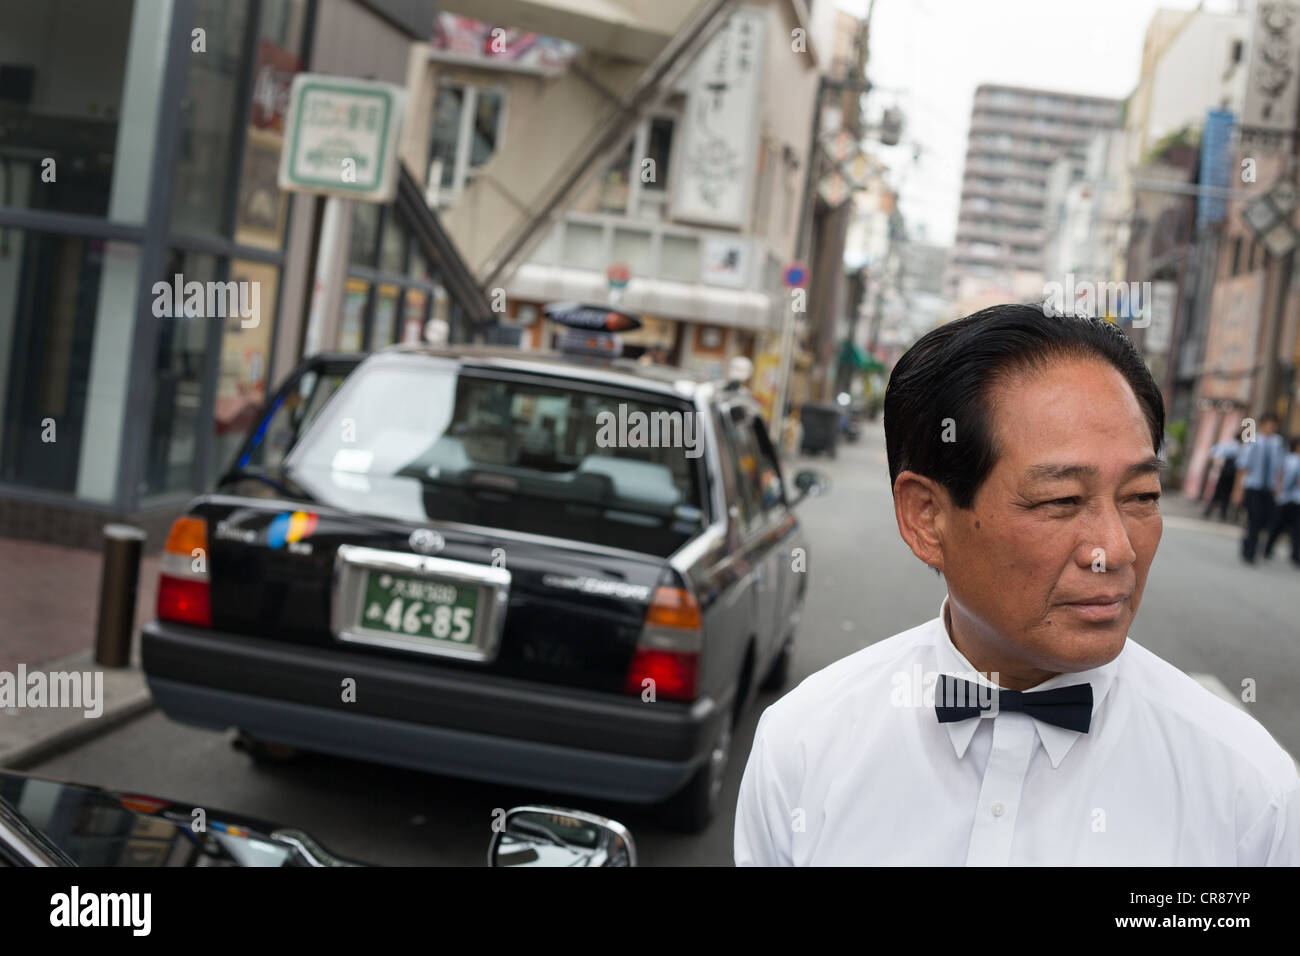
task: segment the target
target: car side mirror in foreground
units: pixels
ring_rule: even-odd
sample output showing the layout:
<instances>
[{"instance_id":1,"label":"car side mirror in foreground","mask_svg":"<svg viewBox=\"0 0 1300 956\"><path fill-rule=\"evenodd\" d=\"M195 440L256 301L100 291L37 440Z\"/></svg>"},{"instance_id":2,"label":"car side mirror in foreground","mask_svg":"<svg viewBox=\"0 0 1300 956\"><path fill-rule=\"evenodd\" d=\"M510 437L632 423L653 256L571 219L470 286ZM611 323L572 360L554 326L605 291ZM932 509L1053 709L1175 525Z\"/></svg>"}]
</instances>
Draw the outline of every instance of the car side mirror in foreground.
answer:
<instances>
[{"instance_id":1,"label":"car side mirror in foreground","mask_svg":"<svg viewBox=\"0 0 1300 956\"><path fill-rule=\"evenodd\" d=\"M819 496L828 493L831 487L830 478L823 473L814 469L805 469L798 472L794 478L794 483L798 492L791 504L792 506L797 504L809 495Z\"/></svg>"},{"instance_id":2,"label":"car side mirror in foreground","mask_svg":"<svg viewBox=\"0 0 1300 956\"><path fill-rule=\"evenodd\" d=\"M631 834L622 824L590 813L547 806L525 806L510 809L494 834L488 852L489 867L516 866L578 867L636 866L636 850Z\"/></svg>"}]
</instances>

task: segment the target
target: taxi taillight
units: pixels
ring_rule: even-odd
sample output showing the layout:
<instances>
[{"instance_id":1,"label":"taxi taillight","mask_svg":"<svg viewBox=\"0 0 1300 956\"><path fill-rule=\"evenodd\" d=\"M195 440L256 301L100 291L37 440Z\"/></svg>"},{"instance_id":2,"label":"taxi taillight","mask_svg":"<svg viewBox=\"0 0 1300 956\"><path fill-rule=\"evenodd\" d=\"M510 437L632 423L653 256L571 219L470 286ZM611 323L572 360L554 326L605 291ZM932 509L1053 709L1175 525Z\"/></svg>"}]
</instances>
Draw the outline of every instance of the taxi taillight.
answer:
<instances>
[{"instance_id":1,"label":"taxi taillight","mask_svg":"<svg viewBox=\"0 0 1300 956\"><path fill-rule=\"evenodd\" d=\"M204 519L190 516L182 516L173 523L161 556L157 601L157 616L159 620L205 627L211 627L210 588L209 584L207 523Z\"/></svg>"},{"instance_id":2,"label":"taxi taillight","mask_svg":"<svg viewBox=\"0 0 1300 956\"><path fill-rule=\"evenodd\" d=\"M698 603L690 591L682 588L660 587L655 590L646 614L644 626L628 671L624 689L626 693L642 695L652 689L656 699L694 700L698 695L698 674L701 645L701 615Z\"/></svg>"}]
</instances>

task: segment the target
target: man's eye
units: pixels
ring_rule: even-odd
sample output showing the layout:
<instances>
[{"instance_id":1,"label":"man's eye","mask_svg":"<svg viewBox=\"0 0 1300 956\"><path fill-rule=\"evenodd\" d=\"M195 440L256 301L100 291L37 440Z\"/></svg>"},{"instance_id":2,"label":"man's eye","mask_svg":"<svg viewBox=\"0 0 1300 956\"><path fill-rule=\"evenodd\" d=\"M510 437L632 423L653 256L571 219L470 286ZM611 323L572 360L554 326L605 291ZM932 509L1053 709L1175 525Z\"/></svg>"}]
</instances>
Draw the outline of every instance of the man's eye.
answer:
<instances>
[{"instance_id":1,"label":"man's eye","mask_svg":"<svg viewBox=\"0 0 1300 956\"><path fill-rule=\"evenodd\" d=\"M1143 493L1133 496L1137 500L1146 503L1156 503L1160 498L1162 493Z\"/></svg>"},{"instance_id":2,"label":"man's eye","mask_svg":"<svg viewBox=\"0 0 1300 956\"><path fill-rule=\"evenodd\" d=\"M1080 500L1078 497L1067 497L1063 498L1054 499L1039 503L1045 505L1053 505L1072 506L1078 504Z\"/></svg>"}]
</instances>

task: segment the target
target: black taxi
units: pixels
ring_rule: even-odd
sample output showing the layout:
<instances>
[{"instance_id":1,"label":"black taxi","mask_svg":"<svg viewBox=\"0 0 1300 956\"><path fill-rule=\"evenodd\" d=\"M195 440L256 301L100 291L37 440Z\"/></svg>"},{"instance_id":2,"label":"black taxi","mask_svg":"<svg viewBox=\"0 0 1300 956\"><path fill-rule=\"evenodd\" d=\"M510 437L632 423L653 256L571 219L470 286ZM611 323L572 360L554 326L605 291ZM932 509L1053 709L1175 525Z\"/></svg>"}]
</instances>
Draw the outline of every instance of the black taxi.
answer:
<instances>
[{"instance_id":1,"label":"black taxi","mask_svg":"<svg viewBox=\"0 0 1300 956\"><path fill-rule=\"evenodd\" d=\"M753 398L737 382L689 380L679 369L551 352L409 345L364 356L321 356L304 363L274 397L231 467L212 492L196 498L171 528L161 563L156 618L142 630L143 667L156 705L174 720L215 729L236 728L250 751L298 748L469 778L659 806L664 821L691 832L704 828L715 814L737 719L759 690L784 684L807 587L808 547L792 507L827 486L812 470L788 482Z\"/></svg>"}]
</instances>

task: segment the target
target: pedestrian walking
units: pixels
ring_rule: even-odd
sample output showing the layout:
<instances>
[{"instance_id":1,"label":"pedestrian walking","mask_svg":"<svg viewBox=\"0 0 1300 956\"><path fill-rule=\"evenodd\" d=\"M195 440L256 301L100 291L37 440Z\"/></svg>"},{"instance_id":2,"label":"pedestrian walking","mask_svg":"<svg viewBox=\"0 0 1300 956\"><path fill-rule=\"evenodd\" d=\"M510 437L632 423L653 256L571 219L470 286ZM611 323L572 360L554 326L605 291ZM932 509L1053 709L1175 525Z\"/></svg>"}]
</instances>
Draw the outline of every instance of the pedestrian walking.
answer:
<instances>
[{"instance_id":1,"label":"pedestrian walking","mask_svg":"<svg viewBox=\"0 0 1300 956\"><path fill-rule=\"evenodd\" d=\"M1279 485L1286 446L1278 432L1279 419L1275 414L1267 413L1260 418L1254 441L1244 443L1238 459L1237 490L1234 494L1234 500L1243 502L1247 515L1247 525L1241 552L1242 559L1248 564L1255 564L1259 536L1271 527L1276 506L1276 491Z\"/></svg>"},{"instance_id":2,"label":"pedestrian walking","mask_svg":"<svg viewBox=\"0 0 1300 956\"><path fill-rule=\"evenodd\" d=\"M1284 460L1277 510L1264 550L1264 558L1270 558L1276 541L1283 534L1289 535L1291 550L1291 562L1300 568L1300 436L1293 436L1290 441L1290 452Z\"/></svg>"},{"instance_id":3,"label":"pedestrian walking","mask_svg":"<svg viewBox=\"0 0 1300 956\"><path fill-rule=\"evenodd\" d=\"M1215 445L1211 451L1212 461L1220 463L1220 468L1211 500L1206 505L1203 516L1208 520L1216 507L1220 509L1220 520L1227 520L1229 507L1231 503L1237 469L1237 460L1242 447L1240 440L1235 435L1228 440ZM1238 511L1234 506L1233 513L1233 521L1237 521Z\"/></svg>"},{"instance_id":4,"label":"pedestrian walking","mask_svg":"<svg viewBox=\"0 0 1300 956\"><path fill-rule=\"evenodd\" d=\"M932 619L867 646L818 671L763 712L741 784L733 839L736 865L882 865L1225 866L1300 865L1300 778L1290 757L1256 720L1130 637L1162 531L1159 449L1165 415L1160 389L1135 348L1118 328L1096 318L1053 315L1039 306L1004 304L940 326L923 336L897 361L884 400L884 428L896 524L916 559L941 574L948 593ZM1147 632L1160 634L1174 623L1146 613Z\"/></svg>"}]
</instances>

